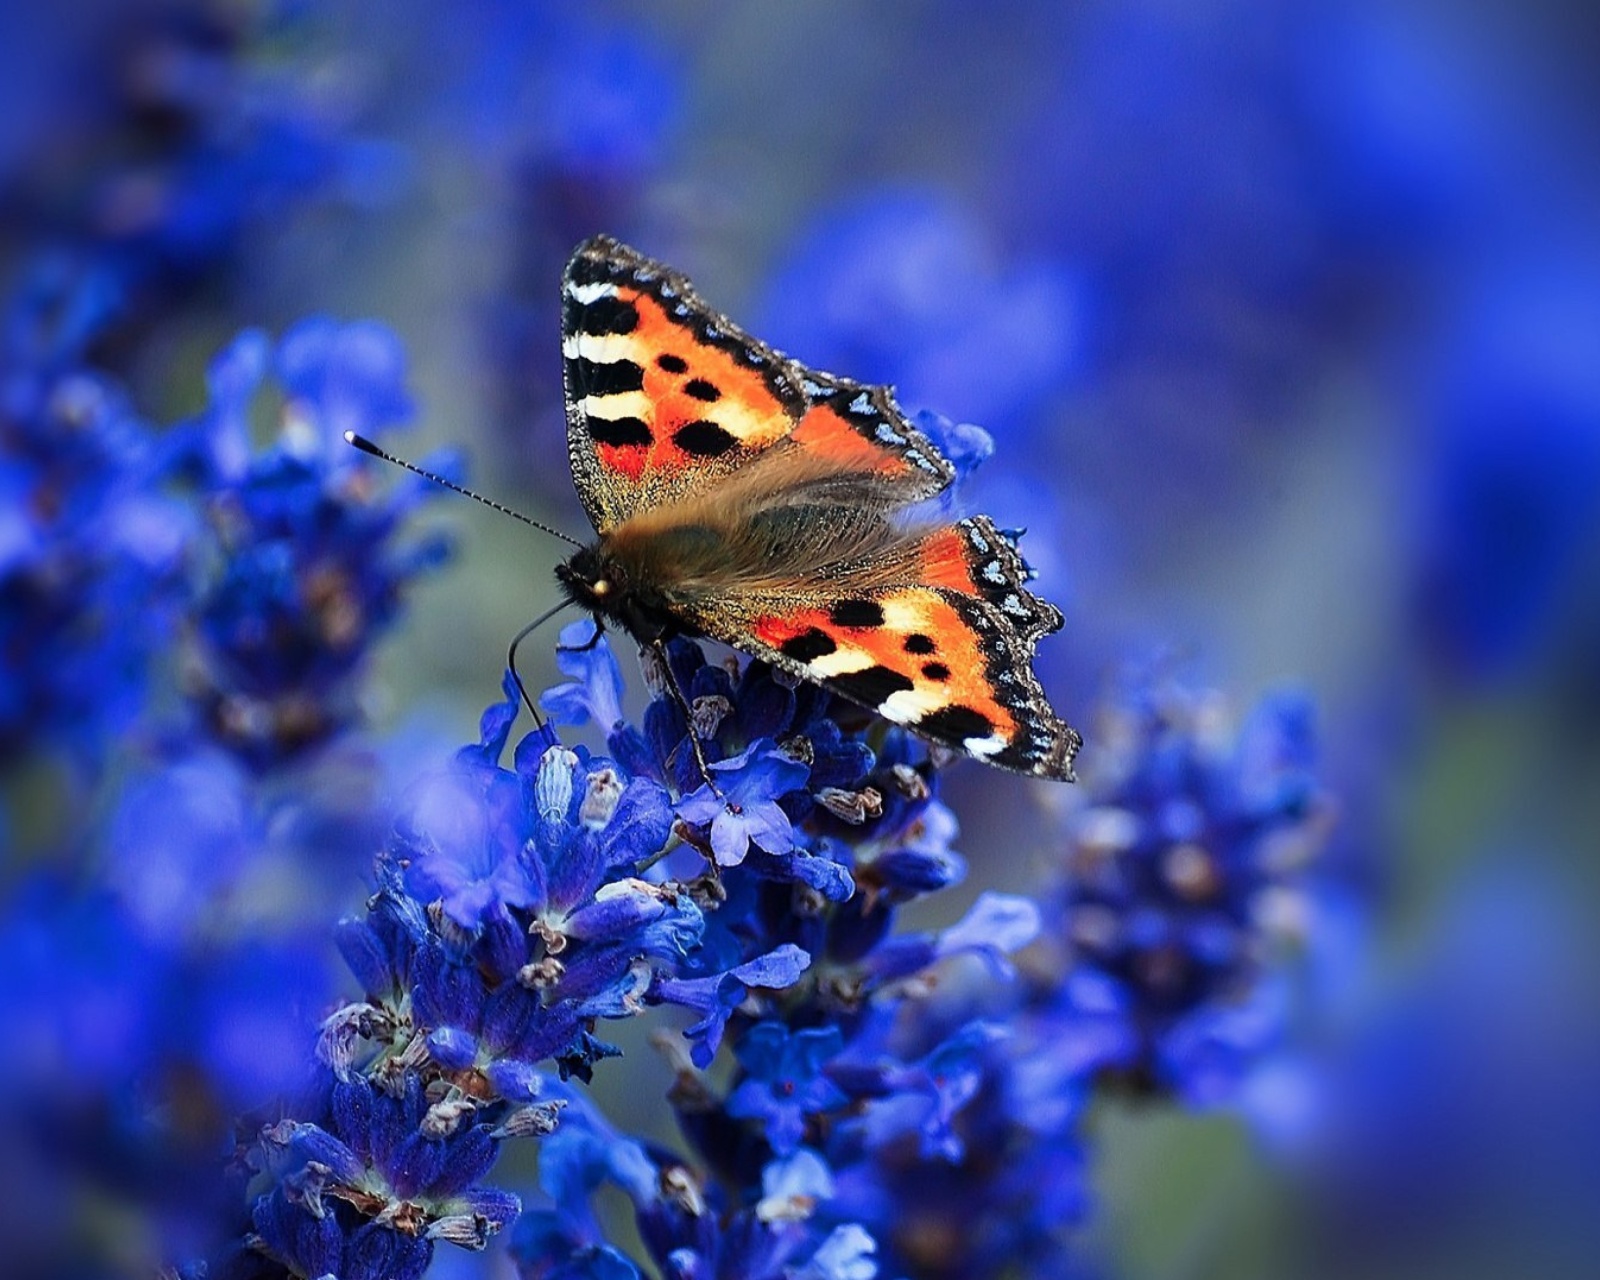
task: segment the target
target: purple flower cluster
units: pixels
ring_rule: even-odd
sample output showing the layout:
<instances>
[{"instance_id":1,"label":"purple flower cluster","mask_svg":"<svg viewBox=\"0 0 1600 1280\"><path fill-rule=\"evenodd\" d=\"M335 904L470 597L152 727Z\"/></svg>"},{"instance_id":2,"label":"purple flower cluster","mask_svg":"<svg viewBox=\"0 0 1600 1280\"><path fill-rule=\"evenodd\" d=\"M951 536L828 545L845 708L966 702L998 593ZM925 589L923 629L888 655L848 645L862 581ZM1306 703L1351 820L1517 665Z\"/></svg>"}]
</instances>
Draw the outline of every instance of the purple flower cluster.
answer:
<instances>
[{"instance_id":1,"label":"purple flower cluster","mask_svg":"<svg viewBox=\"0 0 1600 1280\"><path fill-rule=\"evenodd\" d=\"M119 384L83 361L84 333L69 298L41 288L12 299L0 343L0 648L6 678L0 689L0 761L14 768L24 755L58 751L77 771L90 773L144 704L148 669L170 639L184 551L193 523L192 513L162 491L163 461L156 436L133 408Z\"/></svg>"},{"instance_id":2,"label":"purple flower cluster","mask_svg":"<svg viewBox=\"0 0 1600 1280\"><path fill-rule=\"evenodd\" d=\"M1105 1085L1207 1106L1236 1101L1246 1076L1282 1044L1292 1009L1279 963L1307 943L1319 904L1315 865L1333 824L1334 804L1316 777L1313 709L1304 695L1285 691L1265 698L1236 733L1220 696L1159 678L1132 686L1103 710L1085 771L1087 799L1069 818L1056 884L1046 899L1046 940L1030 957L1030 1009L1039 1033Z\"/></svg>"},{"instance_id":3,"label":"purple flower cluster","mask_svg":"<svg viewBox=\"0 0 1600 1280\"><path fill-rule=\"evenodd\" d=\"M411 788L378 864L378 888L364 916L342 925L338 943L364 994L328 1017L319 1044L323 1085L304 1090L294 1119L265 1126L243 1161L253 1170L251 1225L223 1274L419 1275L436 1240L478 1247L516 1211L516 1197L478 1185L504 1139L541 1137L541 1182L553 1201L519 1223L513 1250L526 1274L638 1274L596 1232L585 1197L606 1181L632 1196L642 1235L656 1263L672 1275L872 1275L872 1237L828 1207L836 1174L821 1148L822 1126L863 1108L872 1116L870 1145L904 1132L926 1133L931 1152L966 1095L962 1036L923 1060L896 1062L884 1037L897 1008L958 954L1002 958L1032 936L1036 913L1024 902L985 896L963 922L938 934L894 935L897 907L959 877L960 861L946 846L955 824L934 796L925 751L897 733L876 752L861 740L862 716L842 727L821 692L780 681L760 663L737 670L708 663L696 645L674 645L668 657L690 698L692 729L672 698L658 696L637 728L617 715L621 677L604 641L563 655L574 680L546 702L611 724L612 760L559 744L548 729L525 735L505 763L518 704L512 694L484 714L481 741ZM655 1005L688 1011L673 1096L700 1160L670 1158L610 1133L593 1105L566 1080L588 1081L615 1049L596 1036L597 1021L634 1016ZM741 1083L721 1102L700 1074L726 1043L740 1064ZM695 731L726 799L713 802L685 741Z\"/></svg>"},{"instance_id":4,"label":"purple flower cluster","mask_svg":"<svg viewBox=\"0 0 1600 1280\"><path fill-rule=\"evenodd\" d=\"M99 1274L108 1244L81 1219L96 1202L146 1214L148 1265L195 1250L236 1212L237 1189L216 1177L217 1156L237 1114L303 1087L311 1035L335 990L325 933L328 895L350 892L382 831L372 805L381 781L359 736L354 685L409 584L438 560L443 545L402 531L418 492L379 490L368 464L329 444L345 426L380 432L404 409L404 359L386 330L305 322L276 344L247 333L212 366L212 405L200 418L159 434L136 416L114 383L44 325L16 326L5 379L4 474L20 502L8 511L6 687L27 723L6 737L6 814L32 859L9 866L0 919L1 1015L13 1038L4 1073L5 1160L29 1164L36 1194L6 1201L2 1225L24 1275L36 1256ZM248 417L254 392L271 384L281 414L275 442L257 450Z\"/></svg>"},{"instance_id":5,"label":"purple flower cluster","mask_svg":"<svg viewBox=\"0 0 1600 1280\"><path fill-rule=\"evenodd\" d=\"M1059 1275L1077 1265L1072 1230L1088 1209L1086 1107L1099 1090L1131 1078L1196 1106L1223 1100L1224 1085L1277 1050L1283 1026L1264 1015L1260 995L1272 985L1271 939L1295 906L1295 873L1326 831L1327 803L1312 776L1309 708L1297 698L1270 700L1234 741L1206 696L1153 685L1107 715L1100 774L1066 832L1073 873L1051 891L1045 916L1028 900L985 893L957 924L934 934L896 931L898 908L959 880L963 865L947 844L955 830L916 744L893 733L875 751L839 726L845 710L805 686L789 689L759 662L733 673L684 644L670 651L698 735L729 805L697 786L682 713L664 693L649 703L642 731L621 718L621 680L603 642L582 647L588 623L568 629L562 662L572 679L544 699L562 718L606 725L611 750L632 762L633 788L650 785L651 844L669 807L677 849L646 857L648 876L705 907L672 967L637 942L651 969L637 983L640 1004L683 1004L696 1015L681 1044L658 1038L677 1074L668 1096L693 1155L668 1154L613 1132L589 1102L568 1111L541 1151L545 1204L522 1215L512 1248L525 1277L643 1275L603 1234L587 1197L606 1184L628 1197L652 1265L668 1276L869 1276L874 1274ZM1121 946L1088 952L1072 930L1089 908L1117 915ZM1091 838L1118 814L1138 835L1114 851ZM1190 860L1214 849L1213 881L1198 886ZM722 1053L733 1074L707 1071ZM1021 982L1009 957L1027 957Z\"/></svg>"},{"instance_id":6,"label":"purple flower cluster","mask_svg":"<svg viewBox=\"0 0 1600 1280\"><path fill-rule=\"evenodd\" d=\"M161 439L138 427L146 467L104 467L107 513L137 492L177 530L159 578L179 661L159 704L164 667L142 655L139 727L75 855L95 868L88 894L43 877L8 903L6 962L24 976L0 1012L22 1035L8 1065L17 1135L58 1183L143 1207L159 1255L218 1277L419 1277L441 1242L478 1250L505 1227L522 1275L866 1278L878 1274L1057 1275L1077 1264L1072 1230L1087 1211L1085 1106L1106 1085L1129 1081L1190 1103L1211 1103L1274 1047L1281 1024L1265 1012L1274 927L1296 916L1292 876L1324 827L1303 701L1271 701L1237 742L1219 735L1208 701L1152 685L1100 727L1101 768L1067 830L1069 875L1038 905L990 892L944 929L905 930L900 911L958 883L966 873L932 759L921 742L758 662L712 661L698 644L672 641L636 722L610 645L584 621L564 631L558 659L568 680L542 699L558 723L593 725L606 756L540 729L512 743L516 685L484 713L479 742L413 783L384 821L359 744L357 685L407 586L442 554L438 542L405 536L420 491L408 480L380 495L368 460L337 440L346 428L372 435L408 411L398 347L379 327L308 320L276 343L247 332L211 365L209 408ZM654 1012L666 1061L659 1085L687 1142L677 1153L617 1132L588 1086L623 1068L599 1023ZM376 847L375 892L336 937L359 993L340 1004L315 916ZM71 1238L86 1271L98 1267L96 1242L45 1192L16 1203L42 1256ZM511 1139L540 1145L537 1203L487 1181ZM601 1225L592 1196L608 1186L629 1203L644 1257L632 1258ZM928 419L970 470L991 447L982 431ZM250 423L264 405L280 418L275 443L253 449ZM127 590L119 572L72 579ZM92 591L62 605L104 610Z\"/></svg>"},{"instance_id":7,"label":"purple flower cluster","mask_svg":"<svg viewBox=\"0 0 1600 1280\"><path fill-rule=\"evenodd\" d=\"M35 122L0 168L0 201L6 209L5 232L31 249L23 272L41 279L68 277L95 321L97 356L119 370L136 364L145 338L174 311L222 288L260 288L247 246L267 226L279 231L310 207L362 206L391 192L403 167L394 147L346 134L351 105L265 54L273 41L291 47L305 38L307 24L289 6L269 5L249 10L191 0L173 4L135 0L124 5L32 13L6 52L7 113ZM40 77L24 60L57 69Z\"/></svg>"},{"instance_id":8,"label":"purple flower cluster","mask_svg":"<svg viewBox=\"0 0 1600 1280\"><path fill-rule=\"evenodd\" d=\"M358 717L354 703L359 666L397 612L404 585L439 562L447 549L438 537L398 540L400 524L423 498L437 492L415 477L405 477L383 502L375 501L373 465L342 441L345 430L381 430L410 417L402 350L393 334L372 322L344 325L316 317L294 326L276 346L256 330L241 334L209 367L210 405L199 418L178 428L173 444L179 463L199 483L210 539L204 581L192 610L185 689L217 737L257 762L288 759L304 748L326 742ZM276 377L281 432L273 448L257 453L250 446L252 411L260 406L269 371Z\"/></svg>"}]
</instances>

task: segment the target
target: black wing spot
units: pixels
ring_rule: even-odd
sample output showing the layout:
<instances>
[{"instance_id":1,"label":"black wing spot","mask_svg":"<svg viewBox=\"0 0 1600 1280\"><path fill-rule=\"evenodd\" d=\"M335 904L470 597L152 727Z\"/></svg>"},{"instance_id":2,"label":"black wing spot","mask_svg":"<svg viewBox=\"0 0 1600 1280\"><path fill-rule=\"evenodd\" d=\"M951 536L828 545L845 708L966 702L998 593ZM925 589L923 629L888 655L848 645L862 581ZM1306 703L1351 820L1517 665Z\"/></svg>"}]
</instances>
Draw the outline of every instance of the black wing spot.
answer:
<instances>
[{"instance_id":1,"label":"black wing spot","mask_svg":"<svg viewBox=\"0 0 1600 1280\"><path fill-rule=\"evenodd\" d=\"M881 606L874 601L863 599L847 599L836 602L830 609L830 619L836 626L856 628L875 628L884 625L885 617Z\"/></svg>"},{"instance_id":2,"label":"black wing spot","mask_svg":"<svg viewBox=\"0 0 1600 1280\"><path fill-rule=\"evenodd\" d=\"M928 635L921 633L914 633L907 636L903 642L903 647L906 652L918 655L925 655L935 652L936 646L934 640Z\"/></svg>"},{"instance_id":3,"label":"black wing spot","mask_svg":"<svg viewBox=\"0 0 1600 1280\"><path fill-rule=\"evenodd\" d=\"M674 354L665 353L656 357L656 363L659 368L669 373L680 374L686 372L689 366L686 360Z\"/></svg>"},{"instance_id":4,"label":"black wing spot","mask_svg":"<svg viewBox=\"0 0 1600 1280\"><path fill-rule=\"evenodd\" d=\"M925 716L912 726L916 731L957 746L972 738L986 738L994 732L994 723L985 715L969 707L958 704L942 708Z\"/></svg>"},{"instance_id":5,"label":"black wing spot","mask_svg":"<svg viewBox=\"0 0 1600 1280\"><path fill-rule=\"evenodd\" d=\"M628 359L599 363L585 357L567 360L568 384L588 395L603 396L643 390L644 368Z\"/></svg>"},{"instance_id":6,"label":"black wing spot","mask_svg":"<svg viewBox=\"0 0 1600 1280\"><path fill-rule=\"evenodd\" d=\"M809 663L835 652L838 646L826 633L816 628L811 628L784 641L779 647L779 651L787 657L803 663Z\"/></svg>"},{"instance_id":7,"label":"black wing spot","mask_svg":"<svg viewBox=\"0 0 1600 1280\"><path fill-rule=\"evenodd\" d=\"M683 392L689 396L706 403L711 403L720 399L722 393L713 383L701 378L693 378L683 385Z\"/></svg>"},{"instance_id":8,"label":"black wing spot","mask_svg":"<svg viewBox=\"0 0 1600 1280\"><path fill-rule=\"evenodd\" d=\"M913 690L915 686L911 679L900 673L881 666L874 666L830 678L829 687L846 697L873 707L880 707L894 694Z\"/></svg>"},{"instance_id":9,"label":"black wing spot","mask_svg":"<svg viewBox=\"0 0 1600 1280\"><path fill-rule=\"evenodd\" d=\"M938 682L943 682L949 679L951 674L950 668L942 662L930 662L923 665L921 669L922 673L926 678Z\"/></svg>"},{"instance_id":10,"label":"black wing spot","mask_svg":"<svg viewBox=\"0 0 1600 1280\"><path fill-rule=\"evenodd\" d=\"M611 263L602 257L581 253L573 257L568 267L567 275L570 282L579 286L610 283L615 273Z\"/></svg>"},{"instance_id":11,"label":"black wing spot","mask_svg":"<svg viewBox=\"0 0 1600 1280\"><path fill-rule=\"evenodd\" d=\"M611 419L589 416L585 423L588 434L599 444L614 446L649 446L654 438L648 425L641 419L633 416Z\"/></svg>"},{"instance_id":12,"label":"black wing spot","mask_svg":"<svg viewBox=\"0 0 1600 1280\"><path fill-rule=\"evenodd\" d=\"M582 333L592 336L601 336L630 333L638 326L639 312L633 302L611 296L600 298L582 309L578 316L578 328Z\"/></svg>"},{"instance_id":13,"label":"black wing spot","mask_svg":"<svg viewBox=\"0 0 1600 1280\"><path fill-rule=\"evenodd\" d=\"M716 423L708 420L695 420L684 425L673 432L673 441L684 452L697 457L718 457L737 447L738 441L733 435Z\"/></svg>"}]
</instances>

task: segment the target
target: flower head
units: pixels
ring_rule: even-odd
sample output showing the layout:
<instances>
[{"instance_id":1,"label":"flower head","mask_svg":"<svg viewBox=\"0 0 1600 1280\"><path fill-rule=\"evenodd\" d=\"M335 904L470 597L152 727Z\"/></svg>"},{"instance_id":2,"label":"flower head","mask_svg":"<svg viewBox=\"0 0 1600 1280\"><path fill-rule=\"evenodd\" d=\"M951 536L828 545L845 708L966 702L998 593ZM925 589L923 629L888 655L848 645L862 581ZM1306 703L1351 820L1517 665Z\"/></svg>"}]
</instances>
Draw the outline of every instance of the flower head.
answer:
<instances>
[{"instance_id":1,"label":"flower head","mask_svg":"<svg viewBox=\"0 0 1600 1280\"><path fill-rule=\"evenodd\" d=\"M758 740L737 756L710 765L714 779L677 804L678 816L695 825L709 826L709 843L718 865L735 866L744 860L752 845L769 854L787 854L794 846L793 825L777 800L803 785L809 772L807 766L777 750L769 740Z\"/></svg>"},{"instance_id":2,"label":"flower head","mask_svg":"<svg viewBox=\"0 0 1600 1280\"><path fill-rule=\"evenodd\" d=\"M287 758L330 739L355 720L353 680L378 636L391 624L410 582L442 559L448 547L436 537L401 544L395 537L400 520L428 490L407 479L384 500L375 496L368 461L342 443L344 428L378 434L411 404L402 387L404 361L393 335L373 324L342 326L318 317L292 328L276 351L284 408L282 433L269 451L253 456L248 447L248 416L265 388L273 351L264 335L248 330L214 361L210 371L211 405L180 433L186 460L204 489L214 539L197 601L191 669L192 697L217 736L248 759Z\"/></svg>"},{"instance_id":3,"label":"flower head","mask_svg":"<svg viewBox=\"0 0 1600 1280\"><path fill-rule=\"evenodd\" d=\"M1051 925L1062 960L1071 965L1056 993L1068 1040L1087 1033L1111 1056L1103 1065L1144 1088L1176 1091L1196 1101L1224 1099L1282 1028L1281 1010L1272 995L1268 962L1309 912L1303 872L1328 835L1332 805L1315 778L1311 707L1303 695L1282 692L1263 701L1237 735L1230 733L1218 698L1165 681L1138 686L1105 717L1100 762L1086 788L1086 802L1069 822L1066 865ZM1107 1019L1123 1022L1121 1031L1110 1034Z\"/></svg>"}]
</instances>

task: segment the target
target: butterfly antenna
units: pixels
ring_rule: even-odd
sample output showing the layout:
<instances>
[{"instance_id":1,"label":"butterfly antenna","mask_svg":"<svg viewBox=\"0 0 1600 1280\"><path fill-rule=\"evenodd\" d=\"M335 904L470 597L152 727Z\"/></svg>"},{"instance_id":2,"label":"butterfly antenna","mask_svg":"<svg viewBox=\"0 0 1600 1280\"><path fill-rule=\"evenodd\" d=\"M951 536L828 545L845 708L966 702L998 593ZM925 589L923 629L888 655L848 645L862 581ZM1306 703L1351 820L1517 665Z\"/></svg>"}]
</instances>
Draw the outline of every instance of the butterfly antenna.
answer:
<instances>
[{"instance_id":1,"label":"butterfly antenna","mask_svg":"<svg viewBox=\"0 0 1600 1280\"><path fill-rule=\"evenodd\" d=\"M509 516L572 545L580 547L584 544L558 530L435 473L424 469L386 451L356 432L347 430L343 433L346 442L361 451L409 471L456 493L476 501L498 512Z\"/></svg>"},{"instance_id":2,"label":"butterfly antenna","mask_svg":"<svg viewBox=\"0 0 1600 1280\"><path fill-rule=\"evenodd\" d=\"M516 655L520 643L534 631L570 605L570 601L562 601L545 612L519 630L509 643L507 654L507 667L523 702L532 716L536 730L544 730L545 722L536 704L527 691L516 665Z\"/></svg>"}]
</instances>

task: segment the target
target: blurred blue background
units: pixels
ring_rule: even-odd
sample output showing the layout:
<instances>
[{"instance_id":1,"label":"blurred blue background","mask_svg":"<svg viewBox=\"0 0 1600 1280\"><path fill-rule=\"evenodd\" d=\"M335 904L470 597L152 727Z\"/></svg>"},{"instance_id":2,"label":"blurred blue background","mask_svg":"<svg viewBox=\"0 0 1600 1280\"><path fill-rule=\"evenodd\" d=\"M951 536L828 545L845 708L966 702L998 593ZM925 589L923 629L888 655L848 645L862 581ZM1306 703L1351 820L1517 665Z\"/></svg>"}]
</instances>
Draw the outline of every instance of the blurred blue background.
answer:
<instances>
[{"instance_id":1,"label":"blurred blue background","mask_svg":"<svg viewBox=\"0 0 1600 1280\"><path fill-rule=\"evenodd\" d=\"M0 12L0 239L15 360L35 297L148 420L168 423L202 412L208 360L247 325L279 334L308 314L382 321L408 352L414 457L448 445L490 494L581 536L587 531L566 470L560 385L558 275L575 242L603 229L688 272L713 304L806 363L895 386L903 404L987 427L998 450L967 488L967 504L1029 531L1024 547L1069 622L1039 655L1055 704L1094 740L1087 709L1129 662L1183 665L1243 706L1290 681L1316 696L1329 784L1343 804L1328 871L1342 908L1317 924L1327 959L1312 977L1302 1055L1261 1086L1258 1122L1104 1106L1086 1251L1128 1277L1589 1275L1600 1247L1600 863L1600 44L1600 18L1584 3L1454 5L1423 0L806 4L156 3L77 0ZM367 703L397 775L431 749L472 739L511 634L554 599L555 543L461 502L428 509L457 547L380 652ZM947 788L975 872L963 893L1030 884L1064 798L1052 788L964 765ZM59 826L36 769L13 783L7 843L23 861ZM328 892L328 919L361 898L354 875ZM527 654L529 686L555 678L546 647Z\"/></svg>"}]
</instances>

